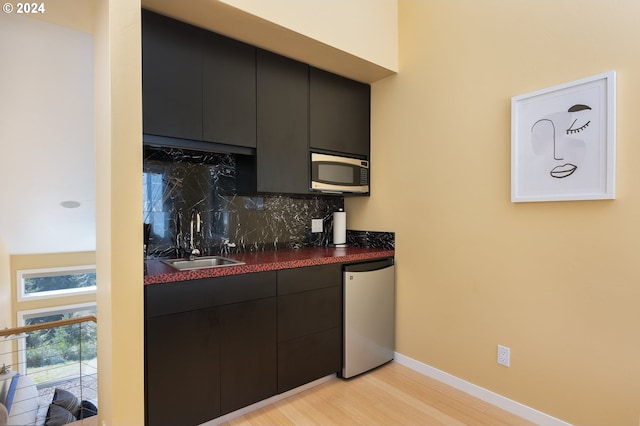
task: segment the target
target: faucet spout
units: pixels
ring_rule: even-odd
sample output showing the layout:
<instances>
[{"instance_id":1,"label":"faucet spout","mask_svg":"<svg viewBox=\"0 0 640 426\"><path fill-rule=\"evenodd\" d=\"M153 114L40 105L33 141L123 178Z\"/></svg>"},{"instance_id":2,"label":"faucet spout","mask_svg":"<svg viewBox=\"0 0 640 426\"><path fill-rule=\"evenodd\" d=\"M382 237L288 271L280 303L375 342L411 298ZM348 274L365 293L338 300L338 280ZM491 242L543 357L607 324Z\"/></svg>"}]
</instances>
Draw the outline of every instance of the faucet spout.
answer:
<instances>
[{"instance_id":1,"label":"faucet spout","mask_svg":"<svg viewBox=\"0 0 640 426\"><path fill-rule=\"evenodd\" d=\"M200 251L195 245L194 238L194 234L201 232L201 217L199 211L198 213L195 209L191 211L190 224L190 236L189 259L192 260L196 257L200 255Z\"/></svg>"}]
</instances>

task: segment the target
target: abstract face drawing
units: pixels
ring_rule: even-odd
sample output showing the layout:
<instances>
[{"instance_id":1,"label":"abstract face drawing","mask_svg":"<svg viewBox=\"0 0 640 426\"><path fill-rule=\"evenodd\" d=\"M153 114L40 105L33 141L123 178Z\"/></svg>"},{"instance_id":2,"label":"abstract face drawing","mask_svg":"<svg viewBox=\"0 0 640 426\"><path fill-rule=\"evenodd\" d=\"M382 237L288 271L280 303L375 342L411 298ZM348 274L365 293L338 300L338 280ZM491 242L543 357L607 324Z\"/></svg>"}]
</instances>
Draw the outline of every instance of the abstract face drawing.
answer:
<instances>
[{"instance_id":1,"label":"abstract face drawing","mask_svg":"<svg viewBox=\"0 0 640 426\"><path fill-rule=\"evenodd\" d=\"M536 121L531 127L533 152L539 156L543 156L545 167L551 177L558 179L568 178L578 171L586 155L587 143L594 137L589 130L592 119L593 110L588 105L576 104L564 111L550 114Z\"/></svg>"}]
</instances>

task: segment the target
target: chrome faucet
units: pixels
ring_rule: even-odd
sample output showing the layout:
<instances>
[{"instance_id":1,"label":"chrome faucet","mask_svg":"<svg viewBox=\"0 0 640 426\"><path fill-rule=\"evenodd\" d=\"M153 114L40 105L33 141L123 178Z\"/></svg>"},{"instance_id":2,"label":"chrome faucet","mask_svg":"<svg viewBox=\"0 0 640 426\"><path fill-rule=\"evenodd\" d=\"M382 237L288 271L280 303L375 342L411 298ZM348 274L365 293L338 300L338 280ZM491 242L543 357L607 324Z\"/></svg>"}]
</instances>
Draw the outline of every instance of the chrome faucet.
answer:
<instances>
[{"instance_id":1,"label":"chrome faucet","mask_svg":"<svg viewBox=\"0 0 640 426\"><path fill-rule=\"evenodd\" d=\"M199 233L201 230L201 218L200 213L194 209L191 211L190 224L190 232L189 255L189 259L192 260L197 256L201 254L199 249L195 247L194 238L194 233Z\"/></svg>"},{"instance_id":2,"label":"chrome faucet","mask_svg":"<svg viewBox=\"0 0 640 426\"><path fill-rule=\"evenodd\" d=\"M183 219L183 214L179 210L174 218L174 224L176 231L175 239L176 255L178 257L182 256L183 244L183 233L182 231L183 227L182 223Z\"/></svg>"}]
</instances>

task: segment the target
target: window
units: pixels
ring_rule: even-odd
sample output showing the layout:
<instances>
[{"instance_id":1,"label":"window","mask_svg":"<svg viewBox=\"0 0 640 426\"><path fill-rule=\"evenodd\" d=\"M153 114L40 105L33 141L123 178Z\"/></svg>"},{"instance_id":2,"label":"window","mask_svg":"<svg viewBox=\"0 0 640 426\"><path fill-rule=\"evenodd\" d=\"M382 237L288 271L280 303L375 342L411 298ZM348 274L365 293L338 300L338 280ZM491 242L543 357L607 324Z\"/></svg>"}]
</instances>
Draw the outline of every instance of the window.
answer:
<instances>
[{"instance_id":1,"label":"window","mask_svg":"<svg viewBox=\"0 0 640 426\"><path fill-rule=\"evenodd\" d=\"M19 340L18 360L20 373L29 375L36 384L50 383L90 375L95 375L97 371L96 323L90 321L77 324L68 325L29 332L27 337ZM18 320L21 325L31 325L97 314L95 302L18 312Z\"/></svg>"},{"instance_id":2,"label":"window","mask_svg":"<svg viewBox=\"0 0 640 426\"><path fill-rule=\"evenodd\" d=\"M166 191L164 181L165 177L162 171L153 171L143 172L143 214L145 223L150 223L152 227L151 232L159 238L163 240L166 236L166 224L170 217L170 213L166 212L164 204Z\"/></svg>"},{"instance_id":3,"label":"window","mask_svg":"<svg viewBox=\"0 0 640 426\"><path fill-rule=\"evenodd\" d=\"M71 296L72 295L91 293L95 293L96 289L96 280L95 265L87 265L89 266L67 267L27 270L17 271L18 301L46 298Z\"/></svg>"}]
</instances>

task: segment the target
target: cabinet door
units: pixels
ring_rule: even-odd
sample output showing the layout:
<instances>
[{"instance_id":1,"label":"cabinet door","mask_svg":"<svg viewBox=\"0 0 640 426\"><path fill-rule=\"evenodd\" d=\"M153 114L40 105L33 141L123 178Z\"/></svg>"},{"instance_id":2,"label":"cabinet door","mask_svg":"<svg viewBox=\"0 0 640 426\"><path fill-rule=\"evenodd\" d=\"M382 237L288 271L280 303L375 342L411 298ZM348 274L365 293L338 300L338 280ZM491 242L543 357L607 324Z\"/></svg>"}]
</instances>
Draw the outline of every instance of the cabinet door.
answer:
<instances>
[{"instance_id":1,"label":"cabinet door","mask_svg":"<svg viewBox=\"0 0 640 426\"><path fill-rule=\"evenodd\" d=\"M260 192L303 194L309 193L308 117L308 65L262 50L258 50L257 63L257 188Z\"/></svg>"},{"instance_id":2,"label":"cabinet door","mask_svg":"<svg viewBox=\"0 0 640 426\"><path fill-rule=\"evenodd\" d=\"M219 329L216 309L203 309L147 319L145 332L146 424L152 426L198 425L219 416L220 412L220 398Z\"/></svg>"},{"instance_id":3,"label":"cabinet door","mask_svg":"<svg viewBox=\"0 0 640 426\"><path fill-rule=\"evenodd\" d=\"M214 33L206 32L203 37L203 86L203 102L202 106L203 120L203 136L206 141L255 148L256 144L256 48L238 41Z\"/></svg>"},{"instance_id":4,"label":"cabinet door","mask_svg":"<svg viewBox=\"0 0 640 426\"><path fill-rule=\"evenodd\" d=\"M370 133L370 85L354 81L328 72L311 67L310 72L310 144L311 148L369 157Z\"/></svg>"},{"instance_id":5,"label":"cabinet door","mask_svg":"<svg viewBox=\"0 0 640 426\"><path fill-rule=\"evenodd\" d=\"M202 65L200 39L202 31L186 24L148 11L142 10L142 23L143 132L148 134L198 140L202 140Z\"/></svg>"},{"instance_id":6,"label":"cabinet door","mask_svg":"<svg viewBox=\"0 0 640 426\"><path fill-rule=\"evenodd\" d=\"M277 390L276 307L276 297L269 298L234 304L220 307L221 344L221 413L225 414L251 404L275 395Z\"/></svg>"}]
</instances>

